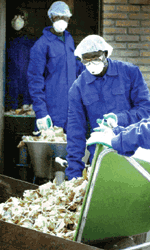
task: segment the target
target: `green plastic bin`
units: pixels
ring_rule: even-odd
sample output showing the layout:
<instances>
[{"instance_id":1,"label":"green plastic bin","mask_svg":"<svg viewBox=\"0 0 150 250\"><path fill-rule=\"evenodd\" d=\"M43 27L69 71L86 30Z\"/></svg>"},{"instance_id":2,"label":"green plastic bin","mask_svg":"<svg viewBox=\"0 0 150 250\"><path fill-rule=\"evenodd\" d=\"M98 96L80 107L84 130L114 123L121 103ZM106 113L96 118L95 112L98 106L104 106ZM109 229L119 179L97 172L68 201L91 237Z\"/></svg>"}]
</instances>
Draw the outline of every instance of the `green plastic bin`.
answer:
<instances>
[{"instance_id":1,"label":"green plastic bin","mask_svg":"<svg viewBox=\"0 0 150 250\"><path fill-rule=\"evenodd\" d=\"M83 203L79 221L74 239L74 241L88 243L106 239L111 237L130 236L150 231L150 194L149 190L150 184L150 163L140 160L119 155L113 149L105 148L101 145L97 145L92 164L92 171ZM139 171L143 170L143 176Z\"/></svg>"}]
</instances>

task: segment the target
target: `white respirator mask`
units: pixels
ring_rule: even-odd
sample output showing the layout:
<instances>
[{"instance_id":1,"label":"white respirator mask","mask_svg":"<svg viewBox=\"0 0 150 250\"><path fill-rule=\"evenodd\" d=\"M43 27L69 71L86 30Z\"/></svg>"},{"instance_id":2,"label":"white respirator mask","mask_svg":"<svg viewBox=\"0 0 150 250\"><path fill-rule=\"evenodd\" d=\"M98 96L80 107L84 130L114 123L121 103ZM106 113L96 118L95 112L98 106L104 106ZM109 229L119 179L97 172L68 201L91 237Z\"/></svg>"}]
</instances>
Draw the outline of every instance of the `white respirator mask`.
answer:
<instances>
[{"instance_id":1,"label":"white respirator mask","mask_svg":"<svg viewBox=\"0 0 150 250\"><path fill-rule=\"evenodd\" d=\"M12 19L11 24L13 28L14 29L18 31L21 30L24 26L24 20L20 17L22 16L16 16L16 17Z\"/></svg>"},{"instance_id":2,"label":"white respirator mask","mask_svg":"<svg viewBox=\"0 0 150 250\"><path fill-rule=\"evenodd\" d=\"M54 30L59 33L60 32L66 31L64 30L67 28L68 24L66 21L62 20L59 20L55 22L54 21L53 26Z\"/></svg>"},{"instance_id":3,"label":"white respirator mask","mask_svg":"<svg viewBox=\"0 0 150 250\"><path fill-rule=\"evenodd\" d=\"M91 62L90 64L86 66L87 70L93 75L98 75L103 71L104 67L104 63L102 62L101 62L94 64L94 62Z\"/></svg>"}]
</instances>

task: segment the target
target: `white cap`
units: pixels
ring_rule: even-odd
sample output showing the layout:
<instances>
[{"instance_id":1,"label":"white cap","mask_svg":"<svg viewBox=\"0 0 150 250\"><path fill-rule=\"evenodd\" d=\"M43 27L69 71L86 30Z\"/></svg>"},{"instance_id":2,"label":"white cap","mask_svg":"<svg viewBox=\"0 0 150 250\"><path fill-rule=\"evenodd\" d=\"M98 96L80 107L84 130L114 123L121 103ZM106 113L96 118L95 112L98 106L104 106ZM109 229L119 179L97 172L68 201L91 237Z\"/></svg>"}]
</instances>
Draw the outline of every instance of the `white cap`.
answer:
<instances>
[{"instance_id":1,"label":"white cap","mask_svg":"<svg viewBox=\"0 0 150 250\"><path fill-rule=\"evenodd\" d=\"M78 58L82 58L82 54L93 52L97 52L101 50L102 51L108 51L108 53L107 57L108 57L112 54L113 48L113 47L106 42L101 36L97 35L90 35L86 37L79 43L79 44L75 50L74 55L80 57Z\"/></svg>"},{"instance_id":2,"label":"white cap","mask_svg":"<svg viewBox=\"0 0 150 250\"><path fill-rule=\"evenodd\" d=\"M48 11L48 15L51 20L52 15L63 16L71 17L72 15L68 6L65 2L61 1L57 1L53 3L50 7Z\"/></svg>"}]
</instances>

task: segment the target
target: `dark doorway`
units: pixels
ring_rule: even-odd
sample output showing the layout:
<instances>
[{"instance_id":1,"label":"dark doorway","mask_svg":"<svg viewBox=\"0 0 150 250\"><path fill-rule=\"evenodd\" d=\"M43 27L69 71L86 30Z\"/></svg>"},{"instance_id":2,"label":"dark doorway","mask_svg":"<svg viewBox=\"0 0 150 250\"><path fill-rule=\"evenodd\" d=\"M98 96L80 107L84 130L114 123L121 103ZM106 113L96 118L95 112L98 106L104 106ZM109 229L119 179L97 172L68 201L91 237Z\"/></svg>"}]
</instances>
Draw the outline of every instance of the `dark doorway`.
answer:
<instances>
[{"instance_id":1,"label":"dark doorway","mask_svg":"<svg viewBox=\"0 0 150 250\"><path fill-rule=\"evenodd\" d=\"M74 12L72 17L70 21L69 30L73 37L76 45L85 37L88 35L93 34L98 34L98 24L99 6L98 1L88 0L89 1L81 0L83 1L78 0L74 0Z\"/></svg>"},{"instance_id":2,"label":"dark doorway","mask_svg":"<svg viewBox=\"0 0 150 250\"><path fill-rule=\"evenodd\" d=\"M8 0L6 7L6 46L7 50L6 61L6 68L5 105L5 111L12 109L20 108L24 104L30 104L31 100L30 101L29 93L27 93L27 84L25 78L24 71L26 73L27 63L29 59L29 52L34 43L42 34L44 27L51 25L51 22L47 15L47 12L52 3L56 1L50 0L49 1L33 0L32 1L22 0L13 2L10 0ZM63 2L65 2L69 5L73 15L72 16L67 30L70 32L74 39L75 47L85 36L92 34L97 34L100 26L100 4L101 0L94 1L92 0L84 1L86 0L67 0ZM15 13L17 8L20 8L27 13L27 22L26 27L19 32L14 31L11 25L11 21ZM17 70L14 70L13 65L18 65L19 65ZM20 65L24 65L24 68L20 69ZM22 64L23 59L25 63ZM21 38L25 36L25 39ZM22 47L21 43L24 43Z\"/></svg>"},{"instance_id":3,"label":"dark doorway","mask_svg":"<svg viewBox=\"0 0 150 250\"><path fill-rule=\"evenodd\" d=\"M101 16L101 11L100 4L101 0L94 1L92 0L85 1L85 0L67 0L63 2L68 2L68 5L70 2L70 6L72 10L73 14L72 18L70 19L70 23L68 27L68 30L72 35L75 41L76 46L81 39L90 34L97 34L100 23L99 25L100 19L99 21L99 16ZM22 0L13 2L10 0L7 1L6 10L6 26L7 38L8 38L12 35L10 31L11 30L10 21L16 8L19 7L24 9L27 10L28 14L28 25L26 31L26 32L31 34L35 37L39 37L42 35L42 31L45 26L49 26L52 24L51 23L47 15L47 11L50 6L54 1L52 0L47 1L35 0L30 1L26 0Z\"/></svg>"}]
</instances>

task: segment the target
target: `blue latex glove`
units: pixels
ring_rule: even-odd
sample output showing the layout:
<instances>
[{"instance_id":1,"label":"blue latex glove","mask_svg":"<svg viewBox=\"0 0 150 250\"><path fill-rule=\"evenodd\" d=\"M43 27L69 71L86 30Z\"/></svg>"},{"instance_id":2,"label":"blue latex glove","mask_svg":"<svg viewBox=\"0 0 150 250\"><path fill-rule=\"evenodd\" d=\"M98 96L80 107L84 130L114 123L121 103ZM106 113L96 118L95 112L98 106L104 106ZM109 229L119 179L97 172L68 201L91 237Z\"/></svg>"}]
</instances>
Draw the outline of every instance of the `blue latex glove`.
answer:
<instances>
[{"instance_id":1,"label":"blue latex glove","mask_svg":"<svg viewBox=\"0 0 150 250\"><path fill-rule=\"evenodd\" d=\"M106 121L107 119L107 123L109 127L113 128L117 127L118 123L118 119L116 115L113 113L107 113L109 114L104 114L103 116Z\"/></svg>"},{"instance_id":2,"label":"blue latex glove","mask_svg":"<svg viewBox=\"0 0 150 250\"><path fill-rule=\"evenodd\" d=\"M39 130L41 131L42 130L46 130L51 127L53 126L52 121L49 115L46 116L46 117L39 119L37 119L36 123Z\"/></svg>"}]
</instances>

